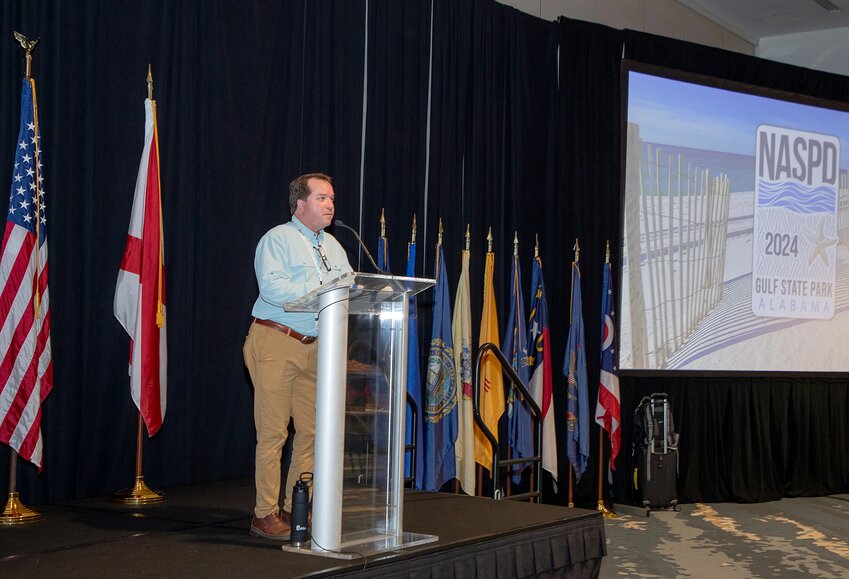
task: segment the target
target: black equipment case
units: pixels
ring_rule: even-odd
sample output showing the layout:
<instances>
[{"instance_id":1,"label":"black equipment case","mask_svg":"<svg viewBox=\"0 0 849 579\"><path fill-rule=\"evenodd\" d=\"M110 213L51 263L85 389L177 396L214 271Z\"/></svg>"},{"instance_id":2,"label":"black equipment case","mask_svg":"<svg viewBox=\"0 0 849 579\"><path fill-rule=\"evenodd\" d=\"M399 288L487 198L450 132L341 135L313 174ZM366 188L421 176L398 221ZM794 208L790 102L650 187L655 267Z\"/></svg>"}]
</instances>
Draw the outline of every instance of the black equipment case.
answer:
<instances>
[{"instance_id":1,"label":"black equipment case","mask_svg":"<svg viewBox=\"0 0 849 579\"><path fill-rule=\"evenodd\" d=\"M642 506L646 509L646 517L652 508L671 508L676 511L680 510L677 499L678 453L679 434L675 430L668 395L664 393L654 393L649 397L644 397L634 411L632 446L632 452L634 463L634 485L639 494Z\"/></svg>"}]
</instances>

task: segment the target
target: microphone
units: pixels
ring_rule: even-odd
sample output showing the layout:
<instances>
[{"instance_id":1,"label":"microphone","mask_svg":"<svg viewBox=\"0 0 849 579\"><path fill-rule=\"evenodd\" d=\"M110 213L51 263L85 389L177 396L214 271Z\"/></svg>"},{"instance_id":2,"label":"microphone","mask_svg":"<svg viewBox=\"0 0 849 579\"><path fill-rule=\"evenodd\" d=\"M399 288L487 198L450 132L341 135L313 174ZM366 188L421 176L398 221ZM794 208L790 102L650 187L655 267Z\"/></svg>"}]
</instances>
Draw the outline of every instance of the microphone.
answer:
<instances>
[{"instance_id":1,"label":"microphone","mask_svg":"<svg viewBox=\"0 0 849 579\"><path fill-rule=\"evenodd\" d=\"M374 259L370 253L367 247L356 230L347 225L340 220L334 220L334 225L345 228L349 230L353 233L359 244L363 250L368 259L373 266L376 271L382 273L386 273L378 267Z\"/></svg>"}]
</instances>

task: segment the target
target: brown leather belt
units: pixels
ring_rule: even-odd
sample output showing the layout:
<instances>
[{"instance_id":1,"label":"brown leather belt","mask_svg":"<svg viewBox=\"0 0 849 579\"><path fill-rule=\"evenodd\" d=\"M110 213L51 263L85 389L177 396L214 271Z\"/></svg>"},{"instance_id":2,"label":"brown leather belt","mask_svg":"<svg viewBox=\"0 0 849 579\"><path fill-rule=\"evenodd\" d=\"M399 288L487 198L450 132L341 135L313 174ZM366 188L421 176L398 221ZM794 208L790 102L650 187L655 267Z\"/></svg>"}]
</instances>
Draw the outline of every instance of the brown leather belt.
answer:
<instances>
[{"instance_id":1,"label":"brown leather belt","mask_svg":"<svg viewBox=\"0 0 849 579\"><path fill-rule=\"evenodd\" d=\"M254 323L272 328L293 338L304 344L310 344L316 341L318 337L312 336L307 336L296 331L289 327L271 320L254 318Z\"/></svg>"}]
</instances>

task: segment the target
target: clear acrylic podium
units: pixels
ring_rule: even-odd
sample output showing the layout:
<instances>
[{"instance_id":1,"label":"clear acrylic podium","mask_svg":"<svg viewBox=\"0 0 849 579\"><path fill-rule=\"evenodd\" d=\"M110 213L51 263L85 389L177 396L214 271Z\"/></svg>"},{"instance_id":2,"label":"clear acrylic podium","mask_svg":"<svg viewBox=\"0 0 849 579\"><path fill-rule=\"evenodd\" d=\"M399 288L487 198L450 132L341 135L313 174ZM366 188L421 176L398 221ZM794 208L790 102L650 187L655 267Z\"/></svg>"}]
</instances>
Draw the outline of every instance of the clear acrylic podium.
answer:
<instances>
[{"instance_id":1,"label":"clear acrylic podium","mask_svg":"<svg viewBox=\"0 0 849 579\"><path fill-rule=\"evenodd\" d=\"M403 532L403 499L406 390L408 306L410 297L434 285L435 280L357 273L327 283L296 301L285 304L286 311L315 312L318 317L318 353L315 452L311 540L302 546L283 545L284 550L342 558L349 558L436 541L436 536Z\"/></svg>"}]
</instances>

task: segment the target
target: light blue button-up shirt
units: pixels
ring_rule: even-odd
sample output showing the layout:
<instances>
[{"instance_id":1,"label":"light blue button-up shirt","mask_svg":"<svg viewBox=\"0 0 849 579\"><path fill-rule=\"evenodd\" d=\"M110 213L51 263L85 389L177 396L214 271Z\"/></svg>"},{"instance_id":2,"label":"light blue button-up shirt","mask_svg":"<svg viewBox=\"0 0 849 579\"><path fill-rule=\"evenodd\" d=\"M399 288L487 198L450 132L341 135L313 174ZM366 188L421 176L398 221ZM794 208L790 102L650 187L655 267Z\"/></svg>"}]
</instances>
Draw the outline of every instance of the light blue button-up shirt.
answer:
<instances>
[{"instance_id":1,"label":"light blue button-up shirt","mask_svg":"<svg viewBox=\"0 0 849 579\"><path fill-rule=\"evenodd\" d=\"M254 266L259 288L259 296L254 305L252 314L255 318L271 320L285 325L305 335L317 336L316 313L285 312L282 305L297 299L327 282L352 271L345 251L333 236L321 230L317 233L310 230L293 215L291 221L274 227L261 238L256 248ZM326 266L318 249L322 250L327 259Z\"/></svg>"}]
</instances>

